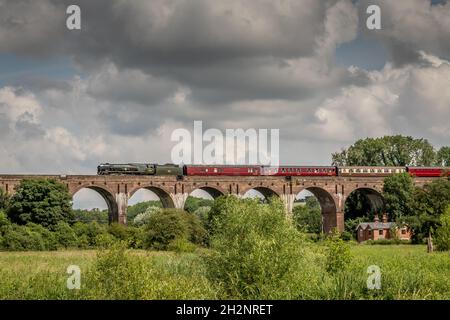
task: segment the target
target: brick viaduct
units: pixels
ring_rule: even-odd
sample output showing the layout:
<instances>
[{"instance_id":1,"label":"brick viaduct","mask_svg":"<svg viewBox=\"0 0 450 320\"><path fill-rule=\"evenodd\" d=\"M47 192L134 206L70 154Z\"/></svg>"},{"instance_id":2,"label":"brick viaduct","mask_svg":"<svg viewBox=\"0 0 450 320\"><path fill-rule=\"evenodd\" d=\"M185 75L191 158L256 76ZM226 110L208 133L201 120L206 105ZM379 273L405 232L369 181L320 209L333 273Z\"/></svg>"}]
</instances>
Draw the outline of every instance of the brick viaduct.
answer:
<instances>
[{"instance_id":1,"label":"brick viaduct","mask_svg":"<svg viewBox=\"0 0 450 320\"><path fill-rule=\"evenodd\" d=\"M241 198L248 191L252 189L259 191L266 197L275 196L280 197L284 203L288 214L292 212L293 204L296 197L302 190L308 190L316 196L320 203L322 210L325 233L334 228L344 231L344 208L347 197L355 190L360 190L366 194L372 205L381 210L383 202L382 195L383 177L293 177L289 180L284 177L267 176L243 177L219 177L215 176L209 177L192 176L184 177L181 181L174 176L133 176L113 175L109 176L81 175L0 175L0 187L10 194L14 194L15 188L23 179L36 178L48 178L57 180L66 185L72 196L84 188L95 190L104 198L108 206L110 221L126 224L126 213L129 200L135 192L141 189L148 189L159 196L164 207L183 208L186 200L190 193L198 189L204 190L215 198L221 195L233 194ZM415 184L420 186L431 181L431 178L414 178Z\"/></svg>"}]
</instances>

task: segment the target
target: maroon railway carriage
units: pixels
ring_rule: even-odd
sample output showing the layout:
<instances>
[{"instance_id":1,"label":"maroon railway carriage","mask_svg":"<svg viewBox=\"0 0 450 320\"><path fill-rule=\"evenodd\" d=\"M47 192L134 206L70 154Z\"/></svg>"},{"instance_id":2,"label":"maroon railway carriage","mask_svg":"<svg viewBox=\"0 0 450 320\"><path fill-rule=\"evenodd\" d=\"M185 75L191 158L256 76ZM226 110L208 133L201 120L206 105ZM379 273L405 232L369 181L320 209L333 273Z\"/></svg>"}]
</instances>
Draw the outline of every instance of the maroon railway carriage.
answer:
<instances>
[{"instance_id":1,"label":"maroon railway carriage","mask_svg":"<svg viewBox=\"0 0 450 320\"><path fill-rule=\"evenodd\" d=\"M411 176L420 177L445 177L445 176L449 177L450 175L450 167L407 167L408 172Z\"/></svg>"},{"instance_id":2,"label":"maroon railway carriage","mask_svg":"<svg viewBox=\"0 0 450 320\"><path fill-rule=\"evenodd\" d=\"M237 165L185 165L184 168L184 174L188 176L260 176L260 166L255 166L247 165L243 166Z\"/></svg>"},{"instance_id":3,"label":"maroon railway carriage","mask_svg":"<svg viewBox=\"0 0 450 320\"><path fill-rule=\"evenodd\" d=\"M332 166L316 166L312 167L300 166L283 166L275 167L263 166L261 169L261 175L287 176L336 176L336 167Z\"/></svg>"}]
</instances>

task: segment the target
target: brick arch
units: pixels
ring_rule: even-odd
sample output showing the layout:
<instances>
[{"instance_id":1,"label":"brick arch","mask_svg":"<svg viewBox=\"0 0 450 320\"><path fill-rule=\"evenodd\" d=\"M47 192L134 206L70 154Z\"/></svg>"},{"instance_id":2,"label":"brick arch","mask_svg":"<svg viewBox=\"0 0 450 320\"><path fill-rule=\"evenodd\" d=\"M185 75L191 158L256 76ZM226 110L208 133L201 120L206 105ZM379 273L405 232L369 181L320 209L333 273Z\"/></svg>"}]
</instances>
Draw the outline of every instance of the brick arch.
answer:
<instances>
[{"instance_id":1,"label":"brick arch","mask_svg":"<svg viewBox=\"0 0 450 320\"><path fill-rule=\"evenodd\" d=\"M164 208L175 208L175 203L173 198L172 197L170 192L164 188L163 188L159 186L139 186L139 187L132 190L129 194L129 198L131 198L138 190L145 189L153 192L159 197L162 204Z\"/></svg>"},{"instance_id":2,"label":"brick arch","mask_svg":"<svg viewBox=\"0 0 450 320\"><path fill-rule=\"evenodd\" d=\"M212 197L215 199L223 195L227 194L227 192L221 188L217 186L210 186L204 185L206 186L200 186L196 188L192 188L189 193L190 194L196 190L202 190L206 192Z\"/></svg>"},{"instance_id":3,"label":"brick arch","mask_svg":"<svg viewBox=\"0 0 450 320\"><path fill-rule=\"evenodd\" d=\"M325 189L319 186L303 186L300 188L294 188L293 192L296 196L303 191L306 190L312 193L317 199L321 207L323 220L323 232L328 233L335 228L339 228L337 215L338 213L339 205L336 200L332 193Z\"/></svg>"},{"instance_id":4,"label":"brick arch","mask_svg":"<svg viewBox=\"0 0 450 320\"><path fill-rule=\"evenodd\" d=\"M374 211L381 211L384 209L385 201L384 203L384 198L382 194L381 188L376 188L364 186L359 186L361 187L355 187L345 196L344 201L344 207L345 209L345 204L350 195L354 193L355 192L362 192L367 198L371 207Z\"/></svg>"},{"instance_id":5,"label":"brick arch","mask_svg":"<svg viewBox=\"0 0 450 320\"><path fill-rule=\"evenodd\" d=\"M280 197L280 192L277 191L270 187L264 186L248 186L244 189L242 189L241 188L240 193L243 197L247 192L251 190L255 190L259 192L267 199L271 197Z\"/></svg>"},{"instance_id":6,"label":"brick arch","mask_svg":"<svg viewBox=\"0 0 450 320\"><path fill-rule=\"evenodd\" d=\"M76 193L83 189L88 189L96 191L105 201L107 205L108 209L109 223L115 222L119 222L119 210L117 202L112 192L105 187L88 184L89 185L81 185L71 191L72 198L74 197Z\"/></svg>"}]
</instances>

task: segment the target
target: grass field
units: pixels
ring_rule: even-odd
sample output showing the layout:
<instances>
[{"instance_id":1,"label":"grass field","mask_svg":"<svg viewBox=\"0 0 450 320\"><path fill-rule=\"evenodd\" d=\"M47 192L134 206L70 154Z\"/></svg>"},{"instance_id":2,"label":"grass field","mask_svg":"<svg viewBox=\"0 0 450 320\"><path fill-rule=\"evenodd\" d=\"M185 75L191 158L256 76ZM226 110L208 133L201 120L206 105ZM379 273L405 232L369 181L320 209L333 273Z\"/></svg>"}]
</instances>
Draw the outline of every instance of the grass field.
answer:
<instances>
[{"instance_id":1,"label":"grass field","mask_svg":"<svg viewBox=\"0 0 450 320\"><path fill-rule=\"evenodd\" d=\"M40 252L0 252L0 299L212 299L223 298L218 295L217 284L212 284L206 279L200 251L192 253L152 252L135 250L125 254L117 253L112 254L104 253L99 256L96 251L82 250L72 251ZM311 282L299 291L298 298L305 299L450 299L450 253L439 253L427 254L425 246L404 245L400 246L352 246L351 250L353 259L350 269L337 276L327 275L322 266L323 248L314 244L315 257L311 262ZM377 265L381 268L382 289L373 291L366 290L367 268L371 265ZM69 265L78 265L81 269L81 290L68 290L65 284L69 275L65 272Z\"/></svg>"}]
</instances>

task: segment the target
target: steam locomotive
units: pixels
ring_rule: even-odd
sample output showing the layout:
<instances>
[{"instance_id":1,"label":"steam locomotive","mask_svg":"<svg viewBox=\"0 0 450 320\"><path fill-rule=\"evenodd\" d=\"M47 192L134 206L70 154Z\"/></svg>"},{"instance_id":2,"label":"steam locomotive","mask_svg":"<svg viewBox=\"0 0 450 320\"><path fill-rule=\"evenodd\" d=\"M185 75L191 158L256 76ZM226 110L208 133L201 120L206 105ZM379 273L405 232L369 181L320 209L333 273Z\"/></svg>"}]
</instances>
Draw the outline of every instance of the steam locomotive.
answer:
<instances>
[{"instance_id":1,"label":"steam locomotive","mask_svg":"<svg viewBox=\"0 0 450 320\"><path fill-rule=\"evenodd\" d=\"M98 175L150 175L163 176L171 175L180 177L185 176L282 176L286 177L301 176L342 176L365 177L370 176L385 177L395 174L408 172L411 176L418 177L450 177L450 167L381 167L347 166L342 167L332 166L281 166L277 167L253 165L186 165L180 166L173 164L166 164L162 165L156 164L132 163L124 164L112 164L106 163L99 165L97 169Z\"/></svg>"}]
</instances>

